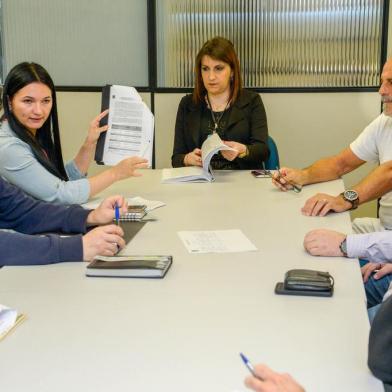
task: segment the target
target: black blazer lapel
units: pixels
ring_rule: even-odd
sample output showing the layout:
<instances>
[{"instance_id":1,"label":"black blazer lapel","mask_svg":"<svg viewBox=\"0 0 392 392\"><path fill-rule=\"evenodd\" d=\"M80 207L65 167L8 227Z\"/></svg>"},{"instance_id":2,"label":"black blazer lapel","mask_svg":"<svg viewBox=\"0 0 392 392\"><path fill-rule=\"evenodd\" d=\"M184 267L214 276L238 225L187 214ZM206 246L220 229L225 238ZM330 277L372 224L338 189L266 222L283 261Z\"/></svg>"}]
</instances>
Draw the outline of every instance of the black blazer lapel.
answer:
<instances>
[{"instance_id":1,"label":"black blazer lapel","mask_svg":"<svg viewBox=\"0 0 392 392\"><path fill-rule=\"evenodd\" d=\"M241 94L236 101L232 107L227 127L228 129L246 117L246 112L245 107L249 105L250 101L250 97L248 95L246 90L243 90Z\"/></svg>"}]
</instances>

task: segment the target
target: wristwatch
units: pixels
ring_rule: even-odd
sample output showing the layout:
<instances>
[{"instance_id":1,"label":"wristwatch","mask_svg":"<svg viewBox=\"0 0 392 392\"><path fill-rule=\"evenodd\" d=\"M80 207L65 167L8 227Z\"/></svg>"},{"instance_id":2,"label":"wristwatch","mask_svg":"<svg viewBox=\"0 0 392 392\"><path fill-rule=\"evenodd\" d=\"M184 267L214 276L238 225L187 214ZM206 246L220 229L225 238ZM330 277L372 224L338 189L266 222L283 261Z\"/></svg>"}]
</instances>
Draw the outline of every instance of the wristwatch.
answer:
<instances>
[{"instance_id":1,"label":"wristwatch","mask_svg":"<svg viewBox=\"0 0 392 392\"><path fill-rule=\"evenodd\" d=\"M343 253L344 257L347 257L347 237L345 237L343 241L340 243L339 247L341 252Z\"/></svg>"},{"instance_id":2,"label":"wristwatch","mask_svg":"<svg viewBox=\"0 0 392 392\"><path fill-rule=\"evenodd\" d=\"M358 193L354 190L346 190L340 194L343 198L344 200L349 202L350 204L351 202L351 209L355 209L358 207L359 203L359 198Z\"/></svg>"}]
</instances>

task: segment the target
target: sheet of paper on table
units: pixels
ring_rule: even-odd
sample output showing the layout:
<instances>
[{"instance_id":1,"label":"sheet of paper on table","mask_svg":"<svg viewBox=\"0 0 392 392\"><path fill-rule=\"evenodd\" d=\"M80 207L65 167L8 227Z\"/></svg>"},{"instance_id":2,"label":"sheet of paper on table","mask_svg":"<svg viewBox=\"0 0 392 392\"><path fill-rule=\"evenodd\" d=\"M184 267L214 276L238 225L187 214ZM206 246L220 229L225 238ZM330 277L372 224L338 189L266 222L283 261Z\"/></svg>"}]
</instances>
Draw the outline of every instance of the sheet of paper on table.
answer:
<instances>
[{"instance_id":1,"label":"sheet of paper on table","mask_svg":"<svg viewBox=\"0 0 392 392\"><path fill-rule=\"evenodd\" d=\"M181 231L177 233L183 242L189 253L224 253L239 252L256 251L257 249L251 241L245 236L241 230L236 229L232 230L204 231Z\"/></svg>"}]
</instances>

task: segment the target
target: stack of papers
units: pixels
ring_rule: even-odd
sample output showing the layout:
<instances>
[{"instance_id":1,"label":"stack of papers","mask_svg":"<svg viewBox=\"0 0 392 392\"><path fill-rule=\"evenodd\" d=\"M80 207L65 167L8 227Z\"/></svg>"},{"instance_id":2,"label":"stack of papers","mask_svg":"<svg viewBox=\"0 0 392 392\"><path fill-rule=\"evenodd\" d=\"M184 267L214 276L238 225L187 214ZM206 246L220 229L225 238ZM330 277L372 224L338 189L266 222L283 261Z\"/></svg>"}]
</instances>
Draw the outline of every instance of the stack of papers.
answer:
<instances>
[{"instance_id":1,"label":"stack of papers","mask_svg":"<svg viewBox=\"0 0 392 392\"><path fill-rule=\"evenodd\" d=\"M150 167L152 163L152 158L154 131L154 117L150 110L142 100L135 88L126 86L113 85L104 87L111 90L107 93L103 92L103 107L109 107L108 124L108 130L105 136L99 139L98 144L104 143L103 153L102 156L96 153L96 160L102 162L106 165L114 166L122 160L128 157L137 156L148 159ZM96 152L101 151L101 147L99 145ZM105 102L107 97L109 97L109 102Z\"/></svg>"}]
</instances>

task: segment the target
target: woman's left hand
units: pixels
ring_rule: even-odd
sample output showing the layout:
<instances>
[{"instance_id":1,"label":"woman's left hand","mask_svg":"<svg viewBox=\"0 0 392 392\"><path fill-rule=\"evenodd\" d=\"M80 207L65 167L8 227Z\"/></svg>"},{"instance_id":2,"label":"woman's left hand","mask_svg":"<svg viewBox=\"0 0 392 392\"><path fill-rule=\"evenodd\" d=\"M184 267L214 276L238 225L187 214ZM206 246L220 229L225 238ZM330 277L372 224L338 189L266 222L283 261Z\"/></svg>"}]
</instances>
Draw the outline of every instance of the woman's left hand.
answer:
<instances>
[{"instance_id":1,"label":"woman's left hand","mask_svg":"<svg viewBox=\"0 0 392 392\"><path fill-rule=\"evenodd\" d=\"M88 145L95 145L97 142L99 137L102 132L107 131L108 127L108 125L106 125L102 127L99 126L100 120L106 116L109 112L109 110L107 109L101 113L91 121L86 141Z\"/></svg>"},{"instance_id":2,"label":"woman's left hand","mask_svg":"<svg viewBox=\"0 0 392 392\"><path fill-rule=\"evenodd\" d=\"M235 151L222 150L220 151L223 157L231 162L241 154L246 152L246 146L243 144L237 142L231 141L223 141L223 143L230 147L232 147Z\"/></svg>"}]
</instances>

